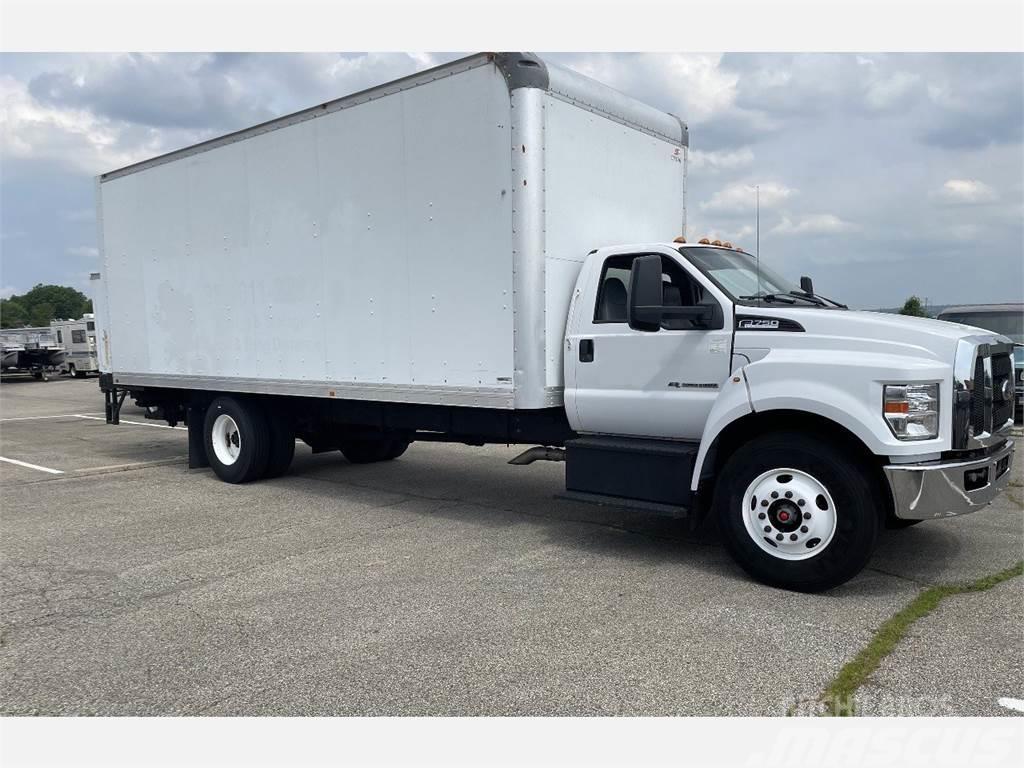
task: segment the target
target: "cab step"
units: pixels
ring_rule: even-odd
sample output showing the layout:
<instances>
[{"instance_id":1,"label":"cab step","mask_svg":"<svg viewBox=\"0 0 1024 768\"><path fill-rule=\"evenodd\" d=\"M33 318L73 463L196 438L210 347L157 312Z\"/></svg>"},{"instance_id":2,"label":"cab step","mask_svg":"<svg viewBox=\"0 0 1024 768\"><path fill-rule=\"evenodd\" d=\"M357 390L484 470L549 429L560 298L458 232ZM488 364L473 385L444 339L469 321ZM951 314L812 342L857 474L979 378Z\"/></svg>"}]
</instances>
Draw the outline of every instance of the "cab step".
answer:
<instances>
[{"instance_id":1,"label":"cab step","mask_svg":"<svg viewBox=\"0 0 1024 768\"><path fill-rule=\"evenodd\" d=\"M699 446L696 441L678 441L638 438L587 436L566 441L566 493L615 499L618 505L652 504L676 512L691 507L692 497L690 482Z\"/></svg>"}]
</instances>

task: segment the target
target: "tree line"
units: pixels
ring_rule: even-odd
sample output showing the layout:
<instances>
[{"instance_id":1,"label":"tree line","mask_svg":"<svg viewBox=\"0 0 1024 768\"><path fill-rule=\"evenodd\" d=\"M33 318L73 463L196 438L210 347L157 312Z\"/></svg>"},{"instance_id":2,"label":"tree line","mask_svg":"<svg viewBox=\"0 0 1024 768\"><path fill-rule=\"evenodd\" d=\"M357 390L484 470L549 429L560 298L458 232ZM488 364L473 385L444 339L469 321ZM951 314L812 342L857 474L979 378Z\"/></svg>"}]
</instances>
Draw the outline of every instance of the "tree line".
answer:
<instances>
[{"instance_id":1,"label":"tree line","mask_svg":"<svg viewBox=\"0 0 1024 768\"><path fill-rule=\"evenodd\" d=\"M25 294L12 296L5 299L0 299L0 328L12 328L49 326L51 319L77 319L93 311L91 300L81 292L73 288L64 286L38 284Z\"/></svg>"},{"instance_id":2,"label":"tree line","mask_svg":"<svg viewBox=\"0 0 1024 768\"><path fill-rule=\"evenodd\" d=\"M915 295L911 295L906 301L898 314L921 317L930 317L931 315L927 312L925 307L920 298Z\"/></svg>"}]
</instances>

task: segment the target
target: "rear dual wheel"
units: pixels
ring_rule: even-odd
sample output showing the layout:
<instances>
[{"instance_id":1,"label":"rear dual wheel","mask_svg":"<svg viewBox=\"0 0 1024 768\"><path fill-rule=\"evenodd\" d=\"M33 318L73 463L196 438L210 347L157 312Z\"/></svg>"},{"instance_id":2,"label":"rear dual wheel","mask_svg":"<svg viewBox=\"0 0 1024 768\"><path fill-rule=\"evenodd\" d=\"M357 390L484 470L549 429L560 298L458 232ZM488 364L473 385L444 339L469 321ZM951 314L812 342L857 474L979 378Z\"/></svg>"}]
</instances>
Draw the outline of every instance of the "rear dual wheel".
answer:
<instances>
[{"instance_id":1,"label":"rear dual wheel","mask_svg":"<svg viewBox=\"0 0 1024 768\"><path fill-rule=\"evenodd\" d=\"M340 450L348 461L355 464L373 463L397 458L405 452L411 442L408 438L397 434L384 434L379 437L352 439L341 441Z\"/></svg>"},{"instance_id":2,"label":"rear dual wheel","mask_svg":"<svg viewBox=\"0 0 1024 768\"><path fill-rule=\"evenodd\" d=\"M290 465L294 452L294 435L289 420L282 414L264 407L258 400L222 396L215 399L207 409L204 421L204 432L207 457L214 472L223 481L234 484L248 482L265 477L275 477L285 472Z\"/></svg>"}]
</instances>

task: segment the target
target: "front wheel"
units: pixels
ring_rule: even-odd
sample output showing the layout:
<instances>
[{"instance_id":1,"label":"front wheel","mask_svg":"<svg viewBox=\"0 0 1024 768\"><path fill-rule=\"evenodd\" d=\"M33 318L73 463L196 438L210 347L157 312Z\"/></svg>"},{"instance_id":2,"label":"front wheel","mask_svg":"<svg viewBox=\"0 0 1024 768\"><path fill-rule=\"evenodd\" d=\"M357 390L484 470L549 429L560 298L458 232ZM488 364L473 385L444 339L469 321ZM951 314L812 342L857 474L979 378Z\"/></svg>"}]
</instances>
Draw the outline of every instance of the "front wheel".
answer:
<instances>
[{"instance_id":1,"label":"front wheel","mask_svg":"<svg viewBox=\"0 0 1024 768\"><path fill-rule=\"evenodd\" d=\"M737 563L755 579L772 586L806 592L824 591L851 579L865 566L874 548L883 515L870 469L829 442L799 433L777 433L759 437L736 451L727 462L717 483L714 505L725 543Z\"/></svg>"}]
</instances>

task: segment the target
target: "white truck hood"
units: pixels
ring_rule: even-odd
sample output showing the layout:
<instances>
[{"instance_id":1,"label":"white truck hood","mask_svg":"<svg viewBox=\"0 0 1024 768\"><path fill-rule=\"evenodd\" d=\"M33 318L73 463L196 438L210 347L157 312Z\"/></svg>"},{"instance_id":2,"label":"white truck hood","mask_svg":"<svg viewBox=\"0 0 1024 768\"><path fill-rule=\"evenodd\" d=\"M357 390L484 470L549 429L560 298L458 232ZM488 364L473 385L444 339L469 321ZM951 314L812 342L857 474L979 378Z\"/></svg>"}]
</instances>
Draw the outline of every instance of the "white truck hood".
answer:
<instances>
[{"instance_id":1,"label":"white truck hood","mask_svg":"<svg viewBox=\"0 0 1024 768\"><path fill-rule=\"evenodd\" d=\"M758 307L736 306L737 323L733 362L734 370L742 369L749 388L747 402L739 405L755 411L784 410L813 413L845 427L877 456L934 458L952 446L953 375L961 340L970 339L971 344L963 348L973 353L975 343L1004 343L1010 340L981 329L935 320L871 312L788 306ZM939 382L940 386L940 433L936 438L918 441L897 441L883 419L881 408L886 382ZM744 323L744 318L780 318L777 328L770 322Z\"/></svg>"},{"instance_id":2,"label":"white truck hood","mask_svg":"<svg viewBox=\"0 0 1024 768\"><path fill-rule=\"evenodd\" d=\"M864 311L830 310L808 307L756 307L736 306L736 314L740 317L747 316L787 318L800 324L806 333L779 334L773 333L770 341L761 337L768 334L738 330L736 337L736 348L775 348L808 345L838 351L856 352L865 351L931 359L952 365L958 340L969 337L986 336L994 342L1009 340L987 330L932 319Z\"/></svg>"}]
</instances>

